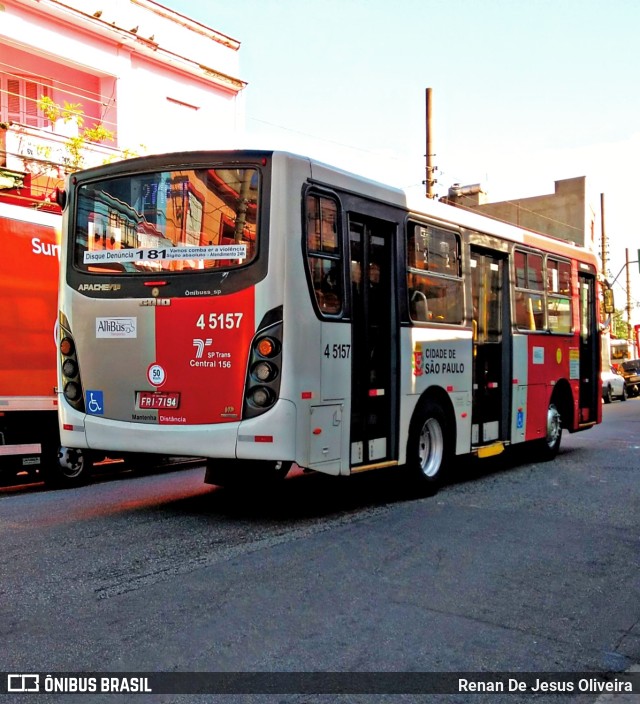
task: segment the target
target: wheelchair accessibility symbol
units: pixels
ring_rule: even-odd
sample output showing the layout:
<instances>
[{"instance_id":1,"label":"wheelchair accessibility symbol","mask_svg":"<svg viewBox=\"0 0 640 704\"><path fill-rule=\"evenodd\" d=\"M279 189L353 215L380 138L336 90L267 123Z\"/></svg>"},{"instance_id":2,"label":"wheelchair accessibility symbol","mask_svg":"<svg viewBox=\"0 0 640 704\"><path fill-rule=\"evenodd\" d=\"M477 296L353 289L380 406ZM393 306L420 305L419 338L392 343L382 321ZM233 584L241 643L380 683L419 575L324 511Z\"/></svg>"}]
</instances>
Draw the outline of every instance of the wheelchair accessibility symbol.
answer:
<instances>
[{"instance_id":1,"label":"wheelchair accessibility symbol","mask_svg":"<svg viewBox=\"0 0 640 704\"><path fill-rule=\"evenodd\" d=\"M99 390L86 390L85 404L88 414L95 415L104 415L103 391Z\"/></svg>"}]
</instances>

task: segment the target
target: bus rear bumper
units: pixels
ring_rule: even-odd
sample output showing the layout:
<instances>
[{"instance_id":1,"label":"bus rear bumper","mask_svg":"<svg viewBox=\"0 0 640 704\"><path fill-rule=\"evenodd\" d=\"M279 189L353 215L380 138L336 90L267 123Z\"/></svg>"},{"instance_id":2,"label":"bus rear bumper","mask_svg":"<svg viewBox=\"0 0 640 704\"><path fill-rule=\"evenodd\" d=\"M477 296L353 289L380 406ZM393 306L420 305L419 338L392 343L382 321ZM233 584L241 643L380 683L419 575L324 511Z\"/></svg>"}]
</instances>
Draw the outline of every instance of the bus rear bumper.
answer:
<instances>
[{"instance_id":1,"label":"bus rear bumper","mask_svg":"<svg viewBox=\"0 0 640 704\"><path fill-rule=\"evenodd\" d=\"M146 424L112 420L73 412L69 414L77 417L67 419L66 426L74 430L65 430L64 424L61 429L62 444L66 446L111 452L153 453L168 456L179 456L295 461L296 406L290 401L280 399L272 409L259 417L243 421L220 424L191 426Z\"/></svg>"},{"instance_id":2,"label":"bus rear bumper","mask_svg":"<svg viewBox=\"0 0 640 704\"><path fill-rule=\"evenodd\" d=\"M264 414L255 418L243 421L239 425L237 436L236 455L237 459L254 460L296 461L296 406L290 401L280 399L272 409Z\"/></svg>"}]
</instances>

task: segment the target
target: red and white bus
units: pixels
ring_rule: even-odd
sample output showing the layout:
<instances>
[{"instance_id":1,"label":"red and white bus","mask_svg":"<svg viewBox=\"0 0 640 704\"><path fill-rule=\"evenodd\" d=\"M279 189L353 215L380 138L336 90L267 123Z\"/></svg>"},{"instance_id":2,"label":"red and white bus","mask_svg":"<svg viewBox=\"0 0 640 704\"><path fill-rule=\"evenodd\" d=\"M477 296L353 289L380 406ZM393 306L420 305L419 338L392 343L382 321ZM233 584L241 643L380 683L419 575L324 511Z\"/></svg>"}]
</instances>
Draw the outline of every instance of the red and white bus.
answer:
<instances>
[{"instance_id":1,"label":"red and white bus","mask_svg":"<svg viewBox=\"0 0 640 704\"><path fill-rule=\"evenodd\" d=\"M494 456L508 446L531 442L548 459L557 453L563 428L573 433L601 422L597 259L590 251L438 202L408 203L405 193L302 157L278 152L237 151L164 154L125 161L76 173L68 181L63 231L59 324L60 427L63 445L86 451L150 452L208 457L205 481L217 484L285 475L291 465L340 476L382 467L403 467L427 489L434 489L457 455Z\"/></svg>"}]
</instances>

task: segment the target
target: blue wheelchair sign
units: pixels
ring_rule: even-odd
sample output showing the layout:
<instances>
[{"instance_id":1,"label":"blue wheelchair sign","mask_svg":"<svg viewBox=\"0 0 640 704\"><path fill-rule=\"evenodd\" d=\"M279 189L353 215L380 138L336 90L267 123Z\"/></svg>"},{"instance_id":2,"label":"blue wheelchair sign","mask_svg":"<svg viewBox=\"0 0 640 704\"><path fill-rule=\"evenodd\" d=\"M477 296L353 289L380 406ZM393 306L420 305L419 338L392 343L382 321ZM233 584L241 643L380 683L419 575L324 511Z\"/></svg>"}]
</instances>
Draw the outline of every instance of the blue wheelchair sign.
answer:
<instances>
[{"instance_id":1,"label":"blue wheelchair sign","mask_svg":"<svg viewBox=\"0 0 640 704\"><path fill-rule=\"evenodd\" d=\"M87 413L93 415L104 415L103 390L86 390L85 405Z\"/></svg>"}]
</instances>

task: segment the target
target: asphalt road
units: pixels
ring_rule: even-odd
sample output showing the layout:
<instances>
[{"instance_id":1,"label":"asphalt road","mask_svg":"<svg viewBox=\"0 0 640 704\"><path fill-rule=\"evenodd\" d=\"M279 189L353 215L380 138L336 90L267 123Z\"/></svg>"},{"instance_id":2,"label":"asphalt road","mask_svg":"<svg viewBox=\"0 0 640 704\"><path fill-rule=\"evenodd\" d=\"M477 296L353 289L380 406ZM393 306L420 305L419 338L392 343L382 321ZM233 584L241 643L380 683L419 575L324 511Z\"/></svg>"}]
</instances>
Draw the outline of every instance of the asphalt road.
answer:
<instances>
[{"instance_id":1,"label":"asphalt road","mask_svg":"<svg viewBox=\"0 0 640 704\"><path fill-rule=\"evenodd\" d=\"M417 498L391 473L342 479L295 473L274 491L255 496L204 486L201 467L149 475L111 474L77 490L49 491L40 486L0 489L0 527L3 549L0 589L0 656L6 672L321 672L622 672L640 663L640 398L603 407L604 424L587 432L564 437L560 456L551 463L533 463L529 452L461 464L457 476L433 498ZM436 695L323 695L303 694L214 696L40 694L32 701L285 702L431 701ZM460 694L441 697L454 702L506 701L567 702L625 701L576 691L572 695ZM15 701L31 701L28 695L15 695Z\"/></svg>"}]
</instances>

